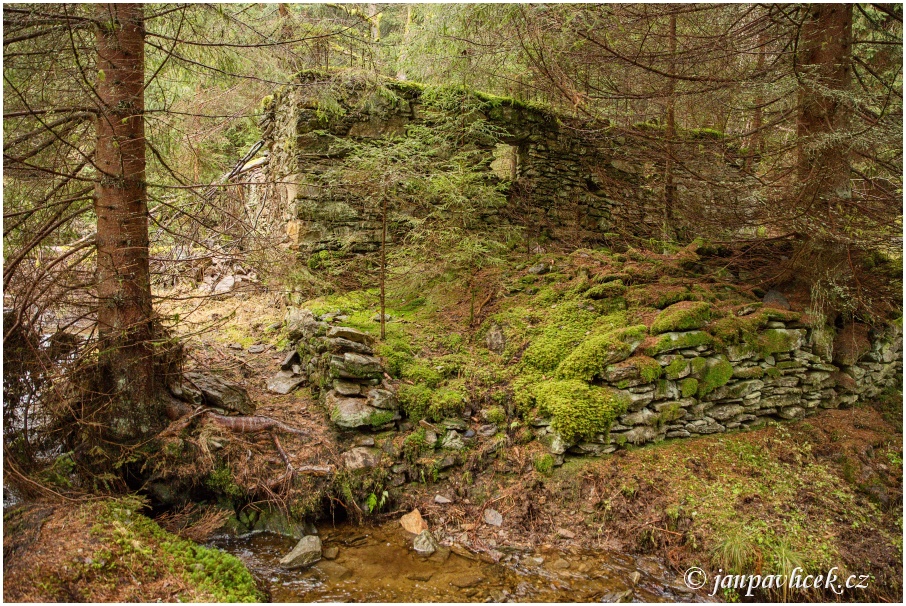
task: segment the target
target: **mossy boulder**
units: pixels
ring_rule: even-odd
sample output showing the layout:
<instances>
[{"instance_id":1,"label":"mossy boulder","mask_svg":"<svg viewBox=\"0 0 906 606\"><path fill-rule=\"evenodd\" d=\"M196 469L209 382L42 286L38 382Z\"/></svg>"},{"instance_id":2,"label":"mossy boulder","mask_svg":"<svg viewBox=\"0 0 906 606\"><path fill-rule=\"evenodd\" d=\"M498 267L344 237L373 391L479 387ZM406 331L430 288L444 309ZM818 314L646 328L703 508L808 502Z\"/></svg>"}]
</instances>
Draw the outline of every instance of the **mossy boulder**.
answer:
<instances>
[{"instance_id":1,"label":"mossy boulder","mask_svg":"<svg viewBox=\"0 0 906 606\"><path fill-rule=\"evenodd\" d=\"M608 282L591 287L584 293L587 298L598 300L621 296L626 292L627 288L620 279L614 281Z\"/></svg>"},{"instance_id":2,"label":"mossy boulder","mask_svg":"<svg viewBox=\"0 0 906 606\"><path fill-rule=\"evenodd\" d=\"M689 378L683 379L680 383L680 392L682 397L686 398L690 397L694 395L698 392L698 379L690 377Z\"/></svg>"},{"instance_id":3,"label":"mossy boulder","mask_svg":"<svg viewBox=\"0 0 906 606\"><path fill-rule=\"evenodd\" d=\"M684 301L670 306L662 311L656 318L651 327L651 334L661 334L667 332L687 331L701 328L709 321L711 314L711 306L705 302L698 302Z\"/></svg>"},{"instance_id":4,"label":"mossy boulder","mask_svg":"<svg viewBox=\"0 0 906 606\"><path fill-rule=\"evenodd\" d=\"M612 389L590 385L580 380L571 379L546 382L536 386L535 393L540 412L551 417L551 428L567 442L589 439L596 434L607 433L613 421L627 409L629 402L627 397L620 392Z\"/></svg>"},{"instance_id":5,"label":"mossy boulder","mask_svg":"<svg viewBox=\"0 0 906 606\"><path fill-rule=\"evenodd\" d=\"M325 404L329 412L331 421L341 428L350 429L362 427L378 427L399 418L395 410L383 410L370 406L365 398L344 397L333 391L329 391L325 397Z\"/></svg>"},{"instance_id":6,"label":"mossy boulder","mask_svg":"<svg viewBox=\"0 0 906 606\"><path fill-rule=\"evenodd\" d=\"M556 373L559 378L566 379L578 379L589 381L605 372L607 366L626 359L632 354L645 337L647 330L644 326L640 325L607 332L601 335L592 336L584 341L565 359L559 365Z\"/></svg>"},{"instance_id":7,"label":"mossy boulder","mask_svg":"<svg viewBox=\"0 0 906 606\"><path fill-rule=\"evenodd\" d=\"M340 356L335 355L330 357L330 369L331 375L335 378L357 379L361 380L374 379L380 380L383 375L383 368L380 360L376 357L348 352Z\"/></svg>"}]
</instances>

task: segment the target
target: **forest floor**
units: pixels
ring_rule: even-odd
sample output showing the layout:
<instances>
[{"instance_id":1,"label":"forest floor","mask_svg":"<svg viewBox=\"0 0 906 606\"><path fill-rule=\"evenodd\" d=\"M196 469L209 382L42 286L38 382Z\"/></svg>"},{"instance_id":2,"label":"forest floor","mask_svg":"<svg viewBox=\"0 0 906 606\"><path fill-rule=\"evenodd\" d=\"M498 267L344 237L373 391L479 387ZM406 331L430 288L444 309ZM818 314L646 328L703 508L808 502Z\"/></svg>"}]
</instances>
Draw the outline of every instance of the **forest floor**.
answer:
<instances>
[{"instance_id":1,"label":"forest floor","mask_svg":"<svg viewBox=\"0 0 906 606\"><path fill-rule=\"evenodd\" d=\"M542 552L599 549L652 556L668 564L679 575L690 566L755 573L800 565L809 570L827 570L834 566L852 573L872 575L868 590L852 590L841 599L896 601L902 596L902 396L899 390L855 408L823 411L802 421L768 424L755 429L625 449L601 458L568 457L564 465L553 468L537 465L546 450L539 442L508 438L502 448L487 442L466 453L456 466L439 470L434 460L422 467L435 473L391 488L386 470L358 480L339 472L331 477L311 476L289 491L279 482L287 475L284 454L295 469L326 466L342 470L341 453L364 437L335 431L318 399L305 386L285 396L268 392L266 382L278 371L290 345L283 327L282 295L251 286L208 302L194 310L179 307L187 340L187 368L203 369L243 385L257 404L256 413L308 432L305 436L280 433L277 443L269 433L239 435L209 426L198 432L205 456L177 474L195 477L223 493L252 495L251 508L273 499L294 517L316 519L319 526L348 521L369 524L394 523L404 513L418 507L437 539L494 561L507 546ZM220 600L231 590L237 600L251 597L243 577L222 586L190 584L199 553L168 547L172 534L158 535L142 527L148 539L118 536L114 523L101 533L91 519L104 503L75 506L45 505L20 515L24 523L4 523L4 597L11 601L77 600L103 601ZM388 339L417 338L422 351L441 357L453 348L466 358L473 354L474 335L481 319L502 311L497 298L499 275L472 282L478 296L450 295L443 306L415 306L397 300L388 329ZM375 330L373 294L345 293L305 303L319 313L338 308L353 315L350 324ZM109 571L97 565L99 549L130 554L133 563ZM165 572L150 573L144 562L177 551L179 560ZM390 499L370 513L361 497L387 488ZM831 593L797 595L769 594L764 598L801 600L836 599ZM482 514L490 505L503 515L500 527L482 523ZM229 459L229 476L211 484L214 468ZM402 449L402 435L376 434L374 438ZM27 564L16 555L26 549L37 556ZM481 426L480 409L467 422ZM731 590L720 597L734 601L740 596ZM181 530L161 520L167 530ZM436 503L437 494L451 502Z\"/></svg>"}]
</instances>

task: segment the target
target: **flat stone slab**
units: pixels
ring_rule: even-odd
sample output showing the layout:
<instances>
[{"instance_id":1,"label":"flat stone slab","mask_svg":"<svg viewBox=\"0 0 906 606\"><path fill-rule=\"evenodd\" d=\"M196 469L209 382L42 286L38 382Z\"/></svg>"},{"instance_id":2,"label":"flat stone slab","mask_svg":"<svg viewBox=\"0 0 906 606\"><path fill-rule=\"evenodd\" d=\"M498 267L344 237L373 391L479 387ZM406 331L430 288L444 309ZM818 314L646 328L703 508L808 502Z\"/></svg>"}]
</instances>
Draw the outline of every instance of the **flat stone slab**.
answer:
<instances>
[{"instance_id":1,"label":"flat stone slab","mask_svg":"<svg viewBox=\"0 0 906 606\"><path fill-rule=\"evenodd\" d=\"M267 389L272 392L283 395L290 393L304 383L306 377L298 375L289 370L281 370L267 382Z\"/></svg>"},{"instance_id":2,"label":"flat stone slab","mask_svg":"<svg viewBox=\"0 0 906 606\"><path fill-rule=\"evenodd\" d=\"M373 338L368 334L353 328L341 326L336 326L330 328L327 332L327 339L334 339L338 338L366 345L371 345L373 342Z\"/></svg>"},{"instance_id":3,"label":"flat stone slab","mask_svg":"<svg viewBox=\"0 0 906 606\"><path fill-rule=\"evenodd\" d=\"M195 388L200 392L203 403L209 406L248 415L254 414L256 406L244 388L213 375L209 375L196 372L189 372L184 374L184 378ZM188 390L184 380L182 388Z\"/></svg>"}]
</instances>

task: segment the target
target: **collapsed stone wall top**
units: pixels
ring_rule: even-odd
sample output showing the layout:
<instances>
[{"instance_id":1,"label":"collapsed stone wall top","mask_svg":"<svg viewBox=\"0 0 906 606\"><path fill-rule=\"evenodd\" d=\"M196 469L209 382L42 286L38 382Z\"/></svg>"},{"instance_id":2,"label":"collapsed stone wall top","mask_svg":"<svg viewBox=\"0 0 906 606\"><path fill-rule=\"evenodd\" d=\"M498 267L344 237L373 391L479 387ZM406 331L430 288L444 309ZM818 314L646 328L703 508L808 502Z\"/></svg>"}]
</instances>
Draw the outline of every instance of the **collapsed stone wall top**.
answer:
<instances>
[{"instance_id":1,"label":"collapsed stone wall top","mask_svg":"<svg viewBox=\"0 0 906 606\"><path fill-rule=\"evenodd\" d=\"M613 232L649 237L659 235L664 221L663 200L664 151L658 128L618 129L603 121L582 120L558 115L542 107L462 89L452 89L478 102L487 121L501 129L498 138L475 142L486 149L490 167L502 182L510 183L507 219L518 217L521 224L548 238L590 244ZM393 80L370 80L358 76L305 72L289 87L266 99L262 125L269 159L265 181L270 184L269 199L283 205L290 245L305 250L343 249L353 252L377 250L380 241L378 209L371 203L335 184L326 188L319 178L330 168L342 167L343 156L336 138L378 141L389 136L404 136L411 125L431 125L425 99L441 90ZM687 156L674 180L684 209L737 208L737 188L714 187L716 183L744 181L731 150L711 131L686 133L696 145L684 145L681 153Z\"/></svg>"}]
</instances>

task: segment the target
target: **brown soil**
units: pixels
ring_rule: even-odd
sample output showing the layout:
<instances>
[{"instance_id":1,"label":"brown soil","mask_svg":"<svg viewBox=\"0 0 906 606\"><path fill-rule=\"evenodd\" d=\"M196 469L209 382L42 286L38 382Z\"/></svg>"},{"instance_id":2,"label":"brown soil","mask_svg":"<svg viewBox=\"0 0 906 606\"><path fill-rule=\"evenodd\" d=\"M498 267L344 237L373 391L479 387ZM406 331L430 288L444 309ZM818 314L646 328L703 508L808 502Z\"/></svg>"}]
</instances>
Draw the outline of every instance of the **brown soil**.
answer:
<instances>
[{"instance_id":1,"label":"brown soil","mask_svg":"<svg viewBox=\"0 0 906 606\"><path fill-rule=\"evenodd\" d=\"M536 445L510 447L472 467L473 481L457 471L446 484L412 487L405 505L419 508L434 531L448 534L492 558L499 556L498 546L601 549L656 556L671 564L678 574L694 564L714 573L713 549L722 539L719 514L702 503L693 517L680 499L702 488L719 492L738 481L755 487L719 501L730 517L762 522L782 533L791 522L786 512L801 512L807 527L813 522L825 545L836 552L831 561L845 570L873 574L870 590L844 595L843 599L897 601L902 594L902 565L898 542L902 517L902 433L875 408L826 411L804 421L726 435L686 440L616 453L609 457L571 461L548 477L531 470ZM835 491L798 487L789 500L772 501L763 497L759 485L770 489L771 478L761 476L756 464L733 464L737 452L763 452L773 465L791 475L813 473L815 468L826 470ZM488 506L502 513L505 521L500 530L482 523L482 513ZM749 574L768 569L766 549L754 554ZM791 596L793 600L839 599L831 594ZM452 505L434 505L434 494L455 498ZM829 531L818 523L830 517L834 520ZM851 495L854 501L840 502L840 492Z\"/></svg>"}]
</instances>

